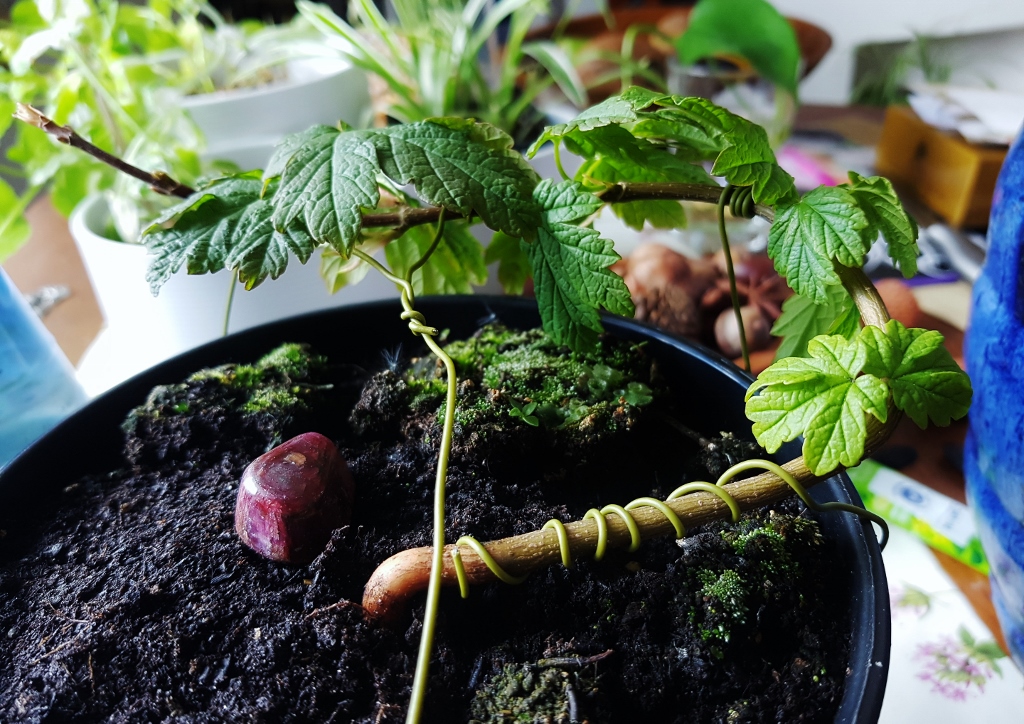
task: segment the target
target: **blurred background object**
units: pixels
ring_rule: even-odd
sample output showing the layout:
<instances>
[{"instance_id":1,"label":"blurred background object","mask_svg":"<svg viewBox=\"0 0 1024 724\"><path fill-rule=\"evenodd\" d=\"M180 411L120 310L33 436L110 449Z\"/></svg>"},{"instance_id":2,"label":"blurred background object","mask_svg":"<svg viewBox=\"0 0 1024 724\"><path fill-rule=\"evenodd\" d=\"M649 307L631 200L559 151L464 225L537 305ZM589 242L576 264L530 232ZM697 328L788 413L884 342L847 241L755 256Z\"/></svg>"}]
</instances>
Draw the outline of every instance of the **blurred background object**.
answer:
<instances>
[{"instance_id":1,"label":"blurred background object","mask_svg":"<svg viewBox=\"0 0 1024 724\"><path fill-rule=\"evenodd\" d=\"M73 369L53 338L4 271L0 268L0 412L0 469L32 442L53 427L69 414L85 403L88 399L75 378Z\"/></svg>"}]
</instances>

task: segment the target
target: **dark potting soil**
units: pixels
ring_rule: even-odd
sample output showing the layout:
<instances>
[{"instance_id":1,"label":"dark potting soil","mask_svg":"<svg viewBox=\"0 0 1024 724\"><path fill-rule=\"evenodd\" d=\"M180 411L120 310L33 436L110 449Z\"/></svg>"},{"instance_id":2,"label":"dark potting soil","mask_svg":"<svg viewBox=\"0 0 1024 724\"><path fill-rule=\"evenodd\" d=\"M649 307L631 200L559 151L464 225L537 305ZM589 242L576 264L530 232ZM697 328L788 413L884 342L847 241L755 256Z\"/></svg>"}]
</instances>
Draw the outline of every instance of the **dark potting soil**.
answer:
<instances>
[{"instance_id":1,"label":"dark potting soil","mask_svg":"<svg viewBox=\"0 0 1024 724\"><path fill-rule=\"evenodd\" d=\"M79 481L37 511L39 522L26 526L25 511L0 511L0 530L19 531L0 539L0 721L238 721L399 722L405 715L423 614L422 596L397 630L368 621L359 605L363 585L380 561L405 548L428 545L438 429L433 363L421 361L412 377L388 369L372 377L291 351L272 362L202 373L185 384L158 389L128 421L125 468ZM739 523L707 525L680 541L646 540L636 553L609 552L605 559L540 570L519 587L498 583L472 589L466 601L449 589L443 595L425 718L432 722L595 722L829 721L841 699L849 644L845 593L830 583L836 553L794 500L748 516ZM664 496L685 480L708 477L706 452L663 421L671 411L644 350L605 345L643 380L632 387L597 363L584 362L589 407L535 408L520 383L538 370L510 367L515 379L471 379L460 387L459 423L447 494L447 540L469 533L486 540L535 530L550 518L578 520L587 509L644 495ZM336 439L357 483L354 523L335 532L325 552L309 566L286 566L266 561L242 546L232 530L238 479L250 460L283 439L311 429ZM494 402L494 413L477 404L483 395Z\"/></svg>"}]
</instances>

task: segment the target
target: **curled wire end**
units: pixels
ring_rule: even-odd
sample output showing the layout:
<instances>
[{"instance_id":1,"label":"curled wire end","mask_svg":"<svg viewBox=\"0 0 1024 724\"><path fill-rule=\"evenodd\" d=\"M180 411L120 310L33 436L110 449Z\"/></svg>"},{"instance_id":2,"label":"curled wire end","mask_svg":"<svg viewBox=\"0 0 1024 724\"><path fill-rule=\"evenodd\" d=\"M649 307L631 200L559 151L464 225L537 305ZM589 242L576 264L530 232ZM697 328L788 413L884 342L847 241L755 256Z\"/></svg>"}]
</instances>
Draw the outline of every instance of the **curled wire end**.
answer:
<instances>
[{"instance_id":1,"label":"curled wire end","mask_svg":"<svg viewBox=\"0 0 1024 724\"><path fill-rule=\"evenodd\" d=\"M731 467L723 473L717 484L722 485L744 471L755 469L765 470L773 473L789 485L805 505L810 509L817 512L835 511L852 513L863 520L867 520L877 524L881 530L880 547L883 551L889 539L889 530L887 522L880 516L859 506L835 501L823 503L819 503L812 498L805 487L789 472L779 465L770 461L755 459L741 462Z\"/></svg>"}]
</instances>

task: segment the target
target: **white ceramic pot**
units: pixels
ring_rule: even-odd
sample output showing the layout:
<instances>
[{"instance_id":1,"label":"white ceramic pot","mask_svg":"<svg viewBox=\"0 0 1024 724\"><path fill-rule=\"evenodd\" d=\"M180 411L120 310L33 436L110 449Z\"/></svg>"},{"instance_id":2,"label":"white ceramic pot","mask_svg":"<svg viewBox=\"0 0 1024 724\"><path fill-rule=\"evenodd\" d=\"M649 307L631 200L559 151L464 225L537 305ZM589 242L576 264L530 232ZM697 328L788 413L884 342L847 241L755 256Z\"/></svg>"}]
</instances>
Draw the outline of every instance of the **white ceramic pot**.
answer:
<instances>
[{"instance_id":1,"label":"white ceramic pot","mask_svg":"<svg viewBox=\"0 0 1024 724\"><path fill-rule=\"evenodd\" d=\"M225 271L213 274L188 275L183 268L168 281L154 298L144 277L150 260L144 246L111 240L104 234L109 226L109 212L102 196L92 196L85 200L71 215L70 228L107 324L79 364L79 377L88 394L94 395L167 358L221 336L232 275ZM248 292L237 285L227 331L232 332L309 311L398 296L394 286L379 274L369 273L362 281L331 296L319 274L320 255L317 251L305 266L293 258L285 274Z\"/></svg>"},{"instance_id":2,"label":"white ceramic pot","mask_svg":"<svg viewBox=\"0 0 1024 724\"><path fill-rule=\"evenodd\" d=\"M232 161L244 169L264 168L276 143L285 135L304 130L314 123L332 125L341 120L354 127L365 127L371 119L370 97L365 73L344 60L328 58L314 58L290 61L287 65L287 80L251 89L236 89L186 97L181 102L205 137L207 157Z\"/></svg>"}]
</instances>

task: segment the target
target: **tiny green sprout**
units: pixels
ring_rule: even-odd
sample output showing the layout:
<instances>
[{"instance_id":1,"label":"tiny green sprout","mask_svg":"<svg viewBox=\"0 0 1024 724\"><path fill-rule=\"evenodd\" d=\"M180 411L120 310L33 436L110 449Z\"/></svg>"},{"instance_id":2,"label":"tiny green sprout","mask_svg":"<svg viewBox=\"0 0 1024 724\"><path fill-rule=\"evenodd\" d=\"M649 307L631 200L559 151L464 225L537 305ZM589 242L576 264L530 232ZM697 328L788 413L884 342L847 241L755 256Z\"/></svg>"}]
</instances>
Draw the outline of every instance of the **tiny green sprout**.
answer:
<instances>
[{"instance_id":1,"label":"tiny green sprout","mask_svg":"<svg viewBox=\"0 0 1024 724\"><path fill-rule=\"evenodd\" d=\"M653 396L649 387L641 382L632 381L628 384L626 389L620 397L628 404L638 407L648 404L653 401Z\"/></svg>"},{"instance_id":2,"label":"tiny green sprout","mask_svg":"<svg viewBox=\"0 0 1024 724\"><path fill-rule=\"evenodd\" d=\"M510 417L518 418L527 424L534 427L538 427L540 423L538 417L533 414L537 408L537 402L530 402L522 406L513 401L511 404L512 408L509 412Z\"/></svg>"},{"instance_id":3,"label":"tiny green sprout","mask_svg":"<svg viewBox=\"0 0 1024 724\"><path fill-rule=\"evenodd\" d=\"M603 395L607 390L612 389L623 380L623 374L619 371L613 368L603 364L596 364L591 368L589 378L587 382L588 387L592 394L599 397Z\"/></svg>"}]
</instances>

